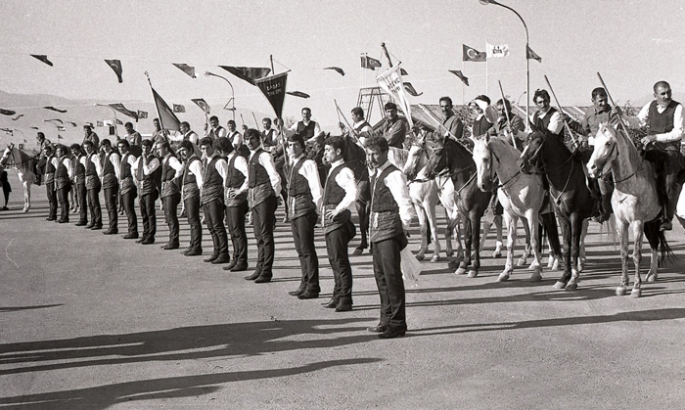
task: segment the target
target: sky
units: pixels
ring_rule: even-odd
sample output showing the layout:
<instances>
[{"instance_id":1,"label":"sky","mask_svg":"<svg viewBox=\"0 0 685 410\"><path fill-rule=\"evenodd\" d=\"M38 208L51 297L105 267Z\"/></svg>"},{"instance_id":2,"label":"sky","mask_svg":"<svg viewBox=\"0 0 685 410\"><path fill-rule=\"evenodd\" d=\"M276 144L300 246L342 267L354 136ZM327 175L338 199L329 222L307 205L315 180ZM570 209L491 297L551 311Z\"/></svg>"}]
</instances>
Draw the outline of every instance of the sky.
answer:
<instances>
[{"instance_id":1,"label":"sky","mask_svg":"<svg viewBox=\"0 0 685 410\"><path fill-rule=\"evenodd\" d=\"M0 31L0 90L11 93L55 95L72 99L89 99L106 103L126 101L153 101L144 72L148 72L155 89L170 103L184 104L188 110L199 110L189 99L205 98L224 124L231 116L221 109L231 95L229 85L221 79L201 75L207 70L226 77L234 86L236 107L273 116L270 106L259 90L221 69L217 65L268 66L272 54L277 72L290 69L287 90L310 93L310 100L286 96L284 116L299 118L301 107L312 107L313 117L331 130L338 123L334 99L346 114L356 105L360 85L373 86L379 71L361 70L359 54L366 53L388 65L380 46L385 41L395 64L399 61L409 74L405 79L424 95L410 98L413 103L436 104L441 96L450 95L457 105L482 93L499 100L498 80L502 83L504 93L525 106L526 71L524 26L512 11L493 5L481 5L478 0L317 0L216 1L212 0L59 0L0 0L0 12L4 16ZM531 91L547 87L543 75L547 75L562 105L589 105L591 89L600 85L596 73L600 71L616 102L645 101L657 80L669 81L675 93L685 91L685 54L680 51L685 41L683 1L500 0L520 13L529 28L531 48L542 57L542 63L530 60ZM485 63L462 62L462 43L483 51L486 43L509 45L510 56ZM121 85L103 59L121 59L124 79ZM192 79L170 63L184 63L195 67L199 78ZM462 69L472 85L465 87L448 69ZM32 58L28 54L45 54L55 64L52 68ZM345 77L323 67L338 66L346 71Z\"/></svg>"}]
</instances>

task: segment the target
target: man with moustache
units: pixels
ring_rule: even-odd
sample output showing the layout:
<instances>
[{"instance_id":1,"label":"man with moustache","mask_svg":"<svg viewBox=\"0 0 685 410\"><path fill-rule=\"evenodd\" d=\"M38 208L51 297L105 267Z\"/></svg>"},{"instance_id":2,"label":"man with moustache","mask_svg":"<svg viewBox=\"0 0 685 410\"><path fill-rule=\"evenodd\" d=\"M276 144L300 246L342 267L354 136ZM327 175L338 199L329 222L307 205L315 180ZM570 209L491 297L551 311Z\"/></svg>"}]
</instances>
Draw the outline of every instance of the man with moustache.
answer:
<instances>
[{"instance_id":1,"label":"man with moustache","mask_svg":"<svg viewBox=\"0 0 685 410\"><path fill-rule=\"evenodd\" d=\"M57 222L60 223L69 223L69 196L68 194L71 188L71 184L70 181L73 176L73 167L71 159L67 155L67 150L66 146L59 144L56 149L56 156L53 160L53 163L56 169L54 179L56 194L60 207L60 217Z\"/></svg>"},{"instance_id":2,"label":"man with moustache","mask_svg":"<svg viewBox=\"0 0 685 410\"><path fill-rule=\"evenodd\" d=\"M219 124L219 120L217 116L211 116L209 119L209 124L211 128L207 129L207 124L205 124L205 137L209 137L210 139L214 140L221 137L226 137L227 133L226 129Z\"/></svg>"},{"instance_id":3,"label":"man with moustache","mask_svg":"<svg viewBox=\"0 0 685 410\"><path fill-rule=\"evenodd\" d=\"M121 154L121 158L119 174L120 195L122 204L127 218L128 224L127 234L122 237L125 239L139 239L137 224L137 217L135 209L135 199L137 196L137 190L131 169L137 158L130 152L130 142L126 139L122 139L116 142L118 149Z\"/></svg>"},{"instance_id":4,"label":"man with moustache","mask_svg":"<svg viewBox=\"0 0 685 410\"><path fill-rule=\"evenodd\" d=\"M183 173L183 166L176 156L174 155L168 142L157 143L158 156L161 158L161 176L162 184L160 197L163 203L163 207L166 221L169 231L169 238L167 244L163 245L161 249L168 250L179 249L179 225L177 211L177 207L181 200L181 195L179 185L179 179Z\"/></svg>"},{"instance_id":5,"label":"man with moustache","mask_svg":"<svg viewBox=\"0 0 685 410\"><path fill-rule=\"evenodd\" d=\"M102 167L100 176L102 181L102 188L104 192L104 197L109 219L109 228L102 234L109 235L118 234L118 216L117 203L119 186L118 182L118 178L120 171L120 159L119 155L113 148L108 138L101 141L102 148L104 151L104 156L102 162Z\"/></svg>"},{"instance_id":6,"label":"man with moustache","mask_svg":"<svg viewBox=\"0 0 685 410\"><path fill-rule=\"evenodd\" d=\"M79 219L75 226L85 226L88 222L87 191L85 181L85 156L80 145L78 144L73 144L69 147L72 154L74 168L73 175L73 179L75 190L76 201L78 202L79 215Z\"/></svg>"},{"instance_id":7,"label":"man with moustache","mask_svg":"<svg viewBox=\"0 0 685 410\"><path fill-rule=\"evenodd\" d=\"M228 252L227 235L224 223L224 186L227 175L227 161L216 152L220 145L229 142L224 138L218 138L214 140L208 136L201 140L200 145L204 161L202 180L200 187L202 205L206 224L213 242L213 254L204 262L215 264L230 263L230 257Z\"/></svg>"},{"instance_id":8,"label":"man with moustache","mask_svg":"<svg viewBox=\"0 0 685 410\"><path fill-rule=\"evenodd\" d=\"M85 226L86 229L97 230L102 229L102 213L100 204L99 195L102 186L100 180L101 164L99 156L95 152L94 143L89 140L85 140L82 145L87 155L80 160L85 169L85 184L87 191L87 205L90 212L90 223Z\"/></svg>"},{"instance_id":9,"label":"man with moustache","mask_svg":"<svg viewBox=\"0 0 685 410\"><path fill-rule=\"evenodd\" d=\"M55 189L55 174L57 161L53 151L53 147L50 145L45 145L43 149L43 154L46 160L45 165L45 172L44 177L49 207L49 213L46 219L48 221L57 221L57 207L58 201Z\"/></svg>"},{"instance_id":10,"label":"man with moustache","mask_svg":"<svg viewBox=\"0 0 685 410\"><path fill-rule=\"evenodd\" d=\"M156 217L155 202L159 195L158 188L161 177L161 170L159 161L153 153L153 140L143 140L142 145L142 154L134 163L132 167L132 171L138 186L139 198L139 205L143 227L142 237L135 242L145 245L154 244L156 232Z\"/></svg>"},{"instance_id":11,"label":"man with moustache","mask_svg":"<svg viewBox=\"0 0 685 410\"><path fill-rule=\"evenodd\" d=\"M233 254L232 261L222 269L229 271L234 272L246 271L248 267L247 252L247 238L245 230L246 215L248 211L247 195L248 189L248 166L247 161L244 156L237 152L229 141L225 139L221 139L220 147L223 154L227 154L227 173L224 186L225 196L224 200L228 231L231 239L233 250Z\"/></svg>"},{"instance_id":12,"label":"man with moustache","mask_svg":"<svg viewBox=\"0 0 685 410\"><path fill-rule=\"evenodd\" d=\"M188 247L182 254L186 256L196 256L202 254L202 227L200 217L200 190L199 188L202 184L202 162L195 153L194 143L189 140L185 140L180 143L178 153L184 161L184 166L181 186L182 186L181 192L188 222L190 229L190 242Z\"/></svg>"}]
</instances>

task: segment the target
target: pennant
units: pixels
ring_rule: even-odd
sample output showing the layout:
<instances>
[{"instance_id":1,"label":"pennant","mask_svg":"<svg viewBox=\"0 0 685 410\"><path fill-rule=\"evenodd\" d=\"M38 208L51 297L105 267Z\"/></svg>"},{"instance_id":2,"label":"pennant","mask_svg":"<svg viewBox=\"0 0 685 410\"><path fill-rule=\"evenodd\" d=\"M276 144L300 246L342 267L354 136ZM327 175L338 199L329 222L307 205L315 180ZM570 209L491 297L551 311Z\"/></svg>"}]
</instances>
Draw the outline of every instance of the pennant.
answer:
<instances>
[{"instance_id":1,"label":"pennant","mask_svg":"<svg viewBox=\"0 0 685 410\"><path fill-rule=\"evenodd\" d=\"M505 57L509 55L509 50L508 45L504 44L505 45L493 45L486 43L486 59L495 58L500 58Z\"/></svg>"},{"instance_id":2,"label":"pennant","mask_svg":"<svg viewBox=\"0 0 685 410\"><path fill-rule=\"evenodd\" d=\"M294 91L290 92L286 92L286 94L292 95L296 97L302 98L306 99L311 97L307 94L303 92L297 91Z\"/></svg>"},{"instance_id":3,"label":"pennant","mask_svg":"<svg viewBox=\"0 0 685 410\"><path fill-rule=\"evenodd\" d=\"M30 128L35 130L39 130L39 128L34 126L31 126Z\"/></svg>"},{"instance_id":4,"label":"pennant","mask_svg":"<svg viewBox=\"0 0 685 410\"><path fill-rule=\"evenodd\" d=\"M271 71L269 68L259 67L243 67L223 66L219 66L237 77L244 80L253 85L256 85L256 80L263 78L269 75Z\"/></svg>"},{"instance_id":5,"label":"pennant","mask_svg":"<svg viewBox=\"0 0 685 410\"><path fill-rule=\"evenodd\" d=\"M8 116L12 116L16 114L16 112L14 111L0 108L0 114Z\"/></svg>"},{"instance_id":6,"label":"pennant","mask_svg":"<svg viewBox=\"0 0 685 410\"><path fill-rule=\"evenodd\" d=\"M191 99L191 101L195 103L195 104L203 110L206 115L209 115L211 111L210 107L207 102L203 99L201 98L197 98L199 99Z\"/></svg>"},{"instance_id":7,"label":"pennant","mask_svg":"<svg viewBox=\"0 0 685 410\"><path fill-rule=\"evenodd\" d=\"M528 46L527 47L527 59L533 59L541 63L542 62L542 58L536 53Z\"/></svg>"},{"instance_id":8,"label":"pennant","mask_svg":"<svg viewBox=\"0 0 685 410\"><path fill-rule=\"evenodd\" d=\"M407 71L405 69L401 68L400 69L400 74L404 76L404 75L408 75Z\"/></svg>"},{"instance_id":9,"label":"pennant","mask_svg":"<svg viewBox=\"0 0 685 410\"><path fill-rule=\"evenodd\" d=\"M403 82L401 77L399 64L378 75L377 79L378 85L391 96L398 105L404 114L411 128L413 128L413 121L411 115L411 105L408 100L403 86Z\"/></svg>"},{"instance_id":10,"label":"pennant","mask_svg":"<svg viewBox=\"0 0 685 410\"><path fill-rule=\"evenodd\" d=\"M63 139L63 137L62 136L58 134L57 138L59 139ZM59 130L62 131L64 130Z\"/></svg>"},{"instance_id":11,"label":"pennant","mask_svg":"<svg viewBox=\"0 0 685 410\"><path fill-rule=\"evenodd\" d=\"M105 60L106 63L110 66L117 76L119 84L123 82L122 75L122 66L120 60Z\"/></svg>"},{"instance_id":12,"label":"pennant","mask_svg":"<svg viewBox=\"0 0 685 410\"><path fill-rule=\"evenodd\" d=\"M47 119L43 121L46 122L59 122L59 124L63 124L63 121L61 119L55 118L57 119Z\"/></svg>"},{"instance_id":13,"label":"pennant","mask_svg":"<svg viewBox=\"0 0 685 410\"><path fill-rule=\"evenodd\" d=\"M197 78L195 72L195 68L186 64L182 63L171 63L175 66L188 75L192 78Z\"/></svg>"},{"instance_id":14,"label":"pennant","mask_svg":"<svg viewBox=\"0 0 685 410\"><path fill-rule=\"evenodd\" d=\"M185 113L185 106L180 104L173 104L173 112L176 113Z\"/></svg>"},{"instance_id":15,"label":"pennant","mask_svg":"<svg viewBox=\"0 0 685 410\"><path fill-rule=\"evenodd\" d=\"M66 131L66 128L63 126L57 126L58 131Z\"/></svg>"},{"instance_id":16,"label":"pennant","mask_svg":"<svg viewBox=\"0 0 685 410\"><path fill-rule=\"evenodd\" d=\"M404 82L403 85L406 92L415 97L422 95L424 93L418 93L410 82Z\"/></svg>"},{"instance_id":17,"label":"pennant","mask_svg":"<svg viewBox=\"0 0 685 410\"><path fill-rule=\"evenodd\" d=\"M146 111L138 110L137 113L139 119L147 119L148 117L148 112Z\"/></svg>"},{"instance_id":18,"label":"pennant","mask_svg":"<svg viewBox=\"0 0 685 410\"><path fill-rule=\"evenodd\" d=\"M25 139L22 141L25 143L27 143L27 140Z\"/></svg>"},{"instance_id":19,"label":"pennant","mask_svg":"<svg viewBox=\"0 0 685 410\"><path fill-rule=\"evenodd\" d=\"M67 111L68 110L63 110L56 108L52 106L45 106L44 109L50 110L61 113L66 113Z\"/></svg>"},{"instance_id":20,"label":"pennant","mask_svg":"<svg viewBox=\"0 0 685 410\"><path fill-rule=\"evenodd\" d=\"M287 72L285 72L255 81L255 85L258 86L270 103L277 117L281 119L286 90L287 76Z\"/></svg>"},{"instance_id":21,"label":"pennant","mask_svg":"<svg viewBox=\"0 0 685 410\"><path fill-rule=\"evenodd\" d=\"M0 130L10 135L13 135L13 130L9 128L0 128Z\"/></svg>"},{"instance_id":22,"label":"pennant","mask_svg":"<svg viewBox=\"0 0 685 410\"><path fill-rule=\"evenodd\" d=\"M151 87L155 104L159 119L161 128L166 129L180 131L180 122L174 113L174 112L157 92Z\"/></svg>"},{"instance_id":23,"label":"pennant","mask_svg":"<svg viewBox=\"0 0 685 410\"><path fill-rule=\"evenodd\" d=\"M121 125L125 124L122 122L124 121L122 121L117 118L115 120L116 124Z\"/></svg>"},{"instance_id":24,"label":"pennant","mask_svg":"<svg viewBox=\"0 0 685 410\"><path fill-rule=\"evenodd\" d=\"M461 70L448 70L449 72L454 74L467 86L469 86L469 82L468 77L467 77L463 74Z\"/></svg>"},{"instance_id":25,"label":"pennant","mask_svg":"<svg viewBox=\"0 0 685 410\"><path fill-rule=\"evenodd\" d=\"M136 122L137 122L139 118L138 113L137 111L133 111L128 109L121 103L116 103L114 104L109 104L108 106L120 113L136 120Z\"/></svg>"},{"instance_id":26,"label":"pennant","mask_svg":"<svg viewBox=\"0 0 685 410\"><path fill-rule=\"evenodd\" d=\"M325 67L324 70L333 70L339 73L340 75L345 76L345 73L343 69L339 67L331 66L329 67Z\"/></svg>"},{"instance_id":27,"label":"pennant","mask_svg":"<svg viewBox=\"0 0 685 410\"><path fill-rule=\"evenodd\" d=\"M71 127L77 127L77 123L73 122L69 122L71 121L67 122L73 126Z\"/></svg>"},{"instance_id":28,"label":"pennant","mask_svg":"<svg viewBox=\"0 0 685 410\"><path fill-rule=\"evenodd\" d=\"M487 57L486 53L480 52L473 48L463 44L463 61L481 62L485 62Z\"/></svg>"},{"instance_id":29,"label":"pennant","mask_svg":"<svg viewBox=\"0 0 685 410\"><path fill-rule=\"evenodd\" d=\"M381 61L367 56L368 55L365 55L361 56L361 66L362 68L366 68L371 70L375 70L375 68L379 68L383 67Z\"/></svg>"},{"instance_id":30,"label":"pennant","mask_svg":"<svg viewBox=\"0 0 685 410\"><path fill-rule=\"evenodd\" d=\"M97 127L104 127L104 121L102 121L98 120L96 123Z\"/></svg>"},{"instance_id":31,"label":"pennant","mask_svg":"<svg viewBox=\"0 0 685 410\"><path fill-rule=\"evenodd\" d=\"M19 119L24 116L24 114L20 114L15 117L11 119L14 121L15 121Z\"/></svg>"},{"instance_id":32,"label":"pennant","mask_svg":"<svg viewBox=\"0 0 685 410\"><path fill-rule=\"evenodd\" d=\"M49 66L53 66L53 62L49 61L46 55L31 55L31 56L48 65Z\"/></svg>"}]
</instances>

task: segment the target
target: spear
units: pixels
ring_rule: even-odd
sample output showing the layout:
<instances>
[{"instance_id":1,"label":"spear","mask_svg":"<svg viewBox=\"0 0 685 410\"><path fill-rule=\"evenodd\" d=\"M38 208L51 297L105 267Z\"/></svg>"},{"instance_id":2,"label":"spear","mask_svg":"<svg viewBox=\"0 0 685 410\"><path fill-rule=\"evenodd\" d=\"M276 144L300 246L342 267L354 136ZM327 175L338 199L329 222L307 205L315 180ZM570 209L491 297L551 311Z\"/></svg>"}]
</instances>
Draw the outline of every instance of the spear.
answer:
<instances>
[{"instance_id":1,"label":"spear","mask_svg":"<svg viewBox=\"0 0 685 410\"><path fill-rule=\"evenodd\" d=\"M574 144L576 144L576 140L573 132L567 122L562 108L550 83L546 75L544 75L544 77L553 96L560 114L561 114L563 122L565 127L569 133Z\"/></svg>"},{"instance_id":2,"label":"spear","mask_svg":"<svg viewBox=\"0 0 685 410\"><path fill-rule=\"evenodd\" d=\"M597 71L597 75L607 95L612 106L616 106L616 104L611 95L600 73L598 72ZM635 146L634 143L630 137L629 138L630 134L628 132L624 122L622 116L619 115L618 117L621 128L628 140Z\"/></svg>"},{"instance_id":3,"label":"spear","mask_svg":"<svg viewBox=\"0 0 685 410\"><path fill-rule=\"evenodd\" d=\"M511 135L513 146L516 147L516 142L513 131L511 124L510 116L506 106L506 100L504 95L502 86L501 81L498 80L499 87L503 104L506 117L509 128L512 129L512 133Z\"/></svg>"}]
</instances>

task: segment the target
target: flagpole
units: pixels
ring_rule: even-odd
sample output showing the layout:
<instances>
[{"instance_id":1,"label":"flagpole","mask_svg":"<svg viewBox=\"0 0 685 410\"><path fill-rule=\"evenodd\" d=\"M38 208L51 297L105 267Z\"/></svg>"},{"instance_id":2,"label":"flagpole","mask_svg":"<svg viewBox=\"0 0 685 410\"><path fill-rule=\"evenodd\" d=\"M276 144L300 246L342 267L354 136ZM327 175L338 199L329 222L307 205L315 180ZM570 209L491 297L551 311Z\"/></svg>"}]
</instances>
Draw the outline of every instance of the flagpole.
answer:
<instances>
[{"instance_id":1,"label":"flagpole","mask_svg":"<svg viewBox=\"0 0 685 410\"><path fill-rule=\"evenodd\" d=\"M259 125L256 117L254 113L255 112L251 112L253 119L255 123L256 129L259 130L260 130L260 126Z\"/></svg>"},{"instance_id":2,"label":"flagpole","mask_svg":"<svg viewBox=\"0 0 685 410\"><path fill-rule=\"evenodd\" d=\"M465 86L466 86L463 80L462 81L462 109L465 105ZM465 64L462 58L462 75L463 75L465 68Z\"/></svg>"},{"instance_id":3,"label":"flagpole","mask_svg":"<svg viewBox=\"0 0 685 410\"><path fill-rule=\"evenodd\" d=\"M154 96L154 90L152 86L150 77L147 71L143 72L147 78L150 87L152 92L153 92L153 99L155 104L155 108L157 112L157 117L159 121L162 132L163 133L164 128L162 116L160 115L159 108L157 104L157 100Z\"/></svg>"},{"instance_id":4,"label":"flagpole","mask_svg":"<svg viewBox=\"0 0 685 410\"><path fill-rule=\"evenodd\" d=\"M488 45L487 40L486 38L486 45L485 50L486 48L485 71L485 87L486 89L485 94L487 97L488 93L488 66L487 49Z\"/></svg>"}]
</instances>

